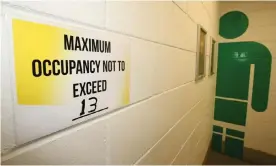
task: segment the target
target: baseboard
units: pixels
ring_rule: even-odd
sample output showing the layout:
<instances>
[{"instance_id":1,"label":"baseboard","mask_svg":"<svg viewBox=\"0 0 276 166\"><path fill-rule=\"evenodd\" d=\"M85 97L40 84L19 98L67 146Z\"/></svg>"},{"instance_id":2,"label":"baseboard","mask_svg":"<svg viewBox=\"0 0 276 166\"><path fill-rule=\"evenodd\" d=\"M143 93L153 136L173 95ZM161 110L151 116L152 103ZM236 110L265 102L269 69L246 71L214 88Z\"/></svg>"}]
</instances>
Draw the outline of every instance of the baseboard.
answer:
<instances>
[{"instance_id":1,"label":"baseboard","mask_svg":"<svg viewBox=\"0 0 276 166\"><path fill-rule=\"evenodd\" d=\"M206 165L208 157L209 152L210 154L211 148L211 139L210 139L207 151L206 152L204 159L202 163L202 165Z\"/></svg>"},{"instance_id":2,"label":"baseboard","mask_svg":"<svg viewBox=\"0 0 276 166\"><path fill-rule=\"evenodd\" d=\"M253 149L245 147L244 146L243 159L243 160L252 164L269 165L276 165L276 156L260 151Z\"/></svg>"}]
</instances>

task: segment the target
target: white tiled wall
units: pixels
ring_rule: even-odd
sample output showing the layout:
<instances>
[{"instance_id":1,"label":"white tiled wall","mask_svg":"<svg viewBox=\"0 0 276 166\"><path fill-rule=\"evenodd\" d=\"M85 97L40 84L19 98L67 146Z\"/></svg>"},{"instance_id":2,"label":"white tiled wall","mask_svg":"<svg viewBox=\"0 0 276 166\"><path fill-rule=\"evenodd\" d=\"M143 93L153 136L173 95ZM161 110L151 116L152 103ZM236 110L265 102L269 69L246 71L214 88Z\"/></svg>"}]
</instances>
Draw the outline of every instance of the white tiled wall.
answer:
<instances>
[{"instance_id":1,"label":"white tiled wall","mask_svg":"<svg viewBox=\"0 0 276 166\"><path fill-rule=\"evenodd\" d=\"M74 24L89 26L113 33L119 33L131 41L131 101L139 101L131 105L106 116L86 122L23 145L14 144L15 135L10 137L2 134L2 164L9 164L145 164L202 164L209 144L211 131L211 121L213 117L213 113L215 85L215 75L207 77L195 84L194 79L196 54L197 24L201 24L207 30L208 36L217 39L217 2L211 2L155 1L149 2L145 1L137 2L92 1L80 2L75 1L69 2L63 1L59 2L53 1L34 2L30 1L5 1L2 5L6 8L10 8L34 15L38 17L46 17L62 22L74 22ZM207 52L206 69L209 69L209 62L210 52Z\"/></svg>"},{"instance_id":2,"label":"white tiled wall","mask_svg":"<svg viewBox=\"0 0 276 166\"><path fill-rule=\"evenodd\" d=\"M159 44L154 43L138 39L133 39L131 43L131 52L132 56L131 61L132 70L131 81L132 90L131 95L131 100L135 101L140 100L146 97L163 92L163 91L171 89L192 81L194 80L195 68L195 63L196 57L195 53L183 50L165 46L165 47ZM145 88L138 88L143 87ZM158 82L158 84L155 83Z\"/></svg>"},{"instance_id":3,"label":"white tiled wall","mask_svg":"<svg viewBox=\"0 0 276 166\"><path fill-rule=\"evenodd\" d=\"M261 151L269 154L276 155L276 137L275 127L276 123L275 121L276 117L276 76L276 32L275 34L276 26L276 2L259 2L221 2L219 7L220 9L220 15L232 10L237 10L241 11L245 13L249 19L249 26L247 31L242 36L237 38L234 40L227 40L220 37L220 42L239 41L255 41L260 43L266 46L270 51L272 55L272 66L270 84L270 90L267 111L259 113L250 108L247 113L247 118L245 134L245 145L246 147ZM250 75L253 75L252 71ZM249 97L249 103L251 100Z\"/></svg>"},{"instance_id":4,"label":"white tiled wall","mask_svg":"<svg viewBox=\"0 0 276 166\"><path fill-rule=\"evenodd\" d=\"M113 30L154 41L172 46L179 48L195 51L196 47L196 25L189 19L187 15L180 10L178 8L175 4L169 1L162 1L158 2L150 1L135 1L129 2L124 1L120 2L107 2L106 8L107 16L106 23L106 27ZM185 31L190 31L190 34L185 33Z\"/></svg>"},{"instance_id":5,"label":"white tiled wall","mask_svg":"<svg viewBox=\"0 0 276 166\"><path fill-rule=\"evenodd\" d=\"M46 0L42 1L36 1L12 0L10 1L5 1L13 5L19 6L25 8L34 12L42 12L49 15L49 17L54 16L58 16L67 19L73 20L82 23L84 23L92 25L99 27L104 27L105 25L105 1L103 0L91 1L69 1L71 2L65 1L50 1Z\"/></svg>"}]
</instances>

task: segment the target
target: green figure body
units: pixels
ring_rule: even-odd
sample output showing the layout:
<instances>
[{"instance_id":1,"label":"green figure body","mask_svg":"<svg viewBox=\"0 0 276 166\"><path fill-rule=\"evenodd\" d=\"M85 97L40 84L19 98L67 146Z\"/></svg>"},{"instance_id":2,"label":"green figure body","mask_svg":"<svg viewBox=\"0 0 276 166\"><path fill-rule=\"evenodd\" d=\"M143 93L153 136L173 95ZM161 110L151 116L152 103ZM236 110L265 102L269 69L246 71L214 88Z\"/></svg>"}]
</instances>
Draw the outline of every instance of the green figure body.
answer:
<instances>
[{"instance_id":1,"label":"green figure body","mask_svg":"<svg viewBox=\"0 0 276 166\"><path fill-rule=\"evenodd\" d=\"M269 90L270 78L271 65L272 57L268 49L263 45L259 43L255 42L236 42L232 43L220 43L219 46L218 68L217 77L217 87L216 96L226 97L244 100L248 100L249 81L250 71L250 65L253 64L255 65L253 86L252 103L252 107L255 111L260 112L265 111L267 107Z\"/></svg>"},{"instance_id":2,"label":"green figure body","mask_svg":"<svg viewBox=\"0 0 276 166\"><path fill-rule=\"evenodd\" d=\"M252 98L251 107L258 112L263 112L267 109L268 102L270 79L272 57L270 51L263 45L259 43L251 41L247 41L243 42L235 42L219 43L218 61L217 78L216 97L222 97L243 100L245 101L236 101L219 98L216 98L215 103L215 107L214 120L221 121L237 125L245 126L246 124L247 109L249 89L250 67L253 63L254 67L254 75L252 94ZM239 37L248 29L248 18L244 13L237 11L233 11L227 13L220 18L220 35L225 38L232 39ZM231 137L226 137L225 144L225 153L233 157L242 158L243 150L243 140L230 138ZM213 147L218 151L222 152L222 147L218 144L223 144L222 141L216 141L221 138L219 135L214 133L213 136ZM232 135L233 132L228 132L227 135ZM243 135L242 139L244 138L244 132Z\"/></svg>"}]
</instances>

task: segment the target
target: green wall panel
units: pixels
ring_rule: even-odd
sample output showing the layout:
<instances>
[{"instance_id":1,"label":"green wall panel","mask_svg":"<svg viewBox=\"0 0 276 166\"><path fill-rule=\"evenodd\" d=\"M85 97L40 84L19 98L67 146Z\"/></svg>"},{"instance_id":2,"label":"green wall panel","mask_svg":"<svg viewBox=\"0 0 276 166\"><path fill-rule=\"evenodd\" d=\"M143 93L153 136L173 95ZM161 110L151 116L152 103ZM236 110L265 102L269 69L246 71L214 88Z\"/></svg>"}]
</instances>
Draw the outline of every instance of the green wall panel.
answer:
<instances>
[{"instance_id":1,"label":"green wall panel","mask_svg":"<svg viewBox=\"0 0 276 166\"><path fill-rule=\"evenodd\" d=\"M243 157L243 151L244 141L228 137L226 137L225 144L225 154L227 154L229 156L236 158L242 159Z\"/></svg>"},{"instance_id":2,"label":"green wall panel","mask_svg":"<svg viewBox=\"0 0 276 166\"><path fill-rule=\"evenodd\" d=\"M212 142L211 146L213 150L221 153L222 151L222 135L217 134L213 133L212 138Z\"/></svg>"},{"instance_id":3,"label":"green wall panel","mask_svg":"<svg viewBox=\"0 0 276 166\"><path fill-rule=\"evenodd\" d=\"M223 133L223 128L219 126L213 125L213 131L221 133Z\"/></svg>"},{"instance_id":4,"label":"green wall panel","mask_svg":"<svg viewBox=\"0 0 276 166\"><path fill-rule=\"evenodd\" d=\"M227 100L215 98L215 108L214 119L220 121L222 121L234 124L241 125L245 126L246 120L246 113L247 103L234 101Z\"/></svg>"},{"instance_id":5,"label":"green wall panel","mask_svg":"<svg viewBox=\"0 0 276 166\"><path fill-rule=\"evenodd\" d=\"M231 129L227 129L226 132L227 135L236 136L234 137L244 138L244 132Z\"/></svg>"}]
</instances>

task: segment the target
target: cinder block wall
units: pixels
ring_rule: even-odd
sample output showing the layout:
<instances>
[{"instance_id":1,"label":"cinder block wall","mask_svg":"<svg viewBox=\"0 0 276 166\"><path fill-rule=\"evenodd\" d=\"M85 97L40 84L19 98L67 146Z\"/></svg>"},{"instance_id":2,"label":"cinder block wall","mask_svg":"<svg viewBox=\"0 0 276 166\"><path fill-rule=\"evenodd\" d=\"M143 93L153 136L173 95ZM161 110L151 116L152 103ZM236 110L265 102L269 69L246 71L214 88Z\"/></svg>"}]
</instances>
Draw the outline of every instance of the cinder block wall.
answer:
<instances>
[{"instance_id":1,"label":"cinder block wall","mask_svg":"<svg viewBox=\"0 0 276 166\"><path fill-rule=\"evenodd\" d=\"M22 144L17 132L13 133L15 124L11 120L13 113L2 114L2 164L150 164L202 164L211 138L211 128L212 124L216 75L207 76L202 80L195 83L195 69L197 34L197 24L201 24L207 32L207 41L206 76L209 69L210 37L217 39L218 29L217 2L186 2L162 1L142 2L76 1L43 1L39 2L19 1L5 1L1 3L3 8L2 17L12 12L28 17L33 17L43 20L50 20L64 24L71 24L88 29L99 29L120 35L130 41L131 49L131 97L140 98L138 102L107 115L66 129L48 136ZM2 37L4 47L6 42L12 42ZM6 109L4 104L1 109Z\"/></svg>"}]
</instances>

